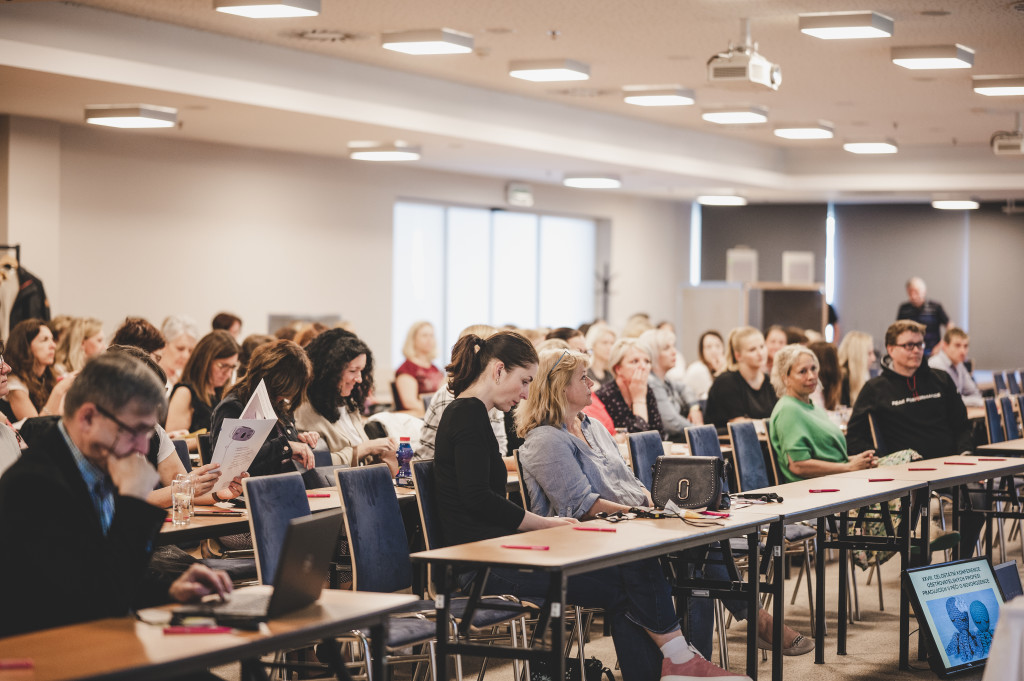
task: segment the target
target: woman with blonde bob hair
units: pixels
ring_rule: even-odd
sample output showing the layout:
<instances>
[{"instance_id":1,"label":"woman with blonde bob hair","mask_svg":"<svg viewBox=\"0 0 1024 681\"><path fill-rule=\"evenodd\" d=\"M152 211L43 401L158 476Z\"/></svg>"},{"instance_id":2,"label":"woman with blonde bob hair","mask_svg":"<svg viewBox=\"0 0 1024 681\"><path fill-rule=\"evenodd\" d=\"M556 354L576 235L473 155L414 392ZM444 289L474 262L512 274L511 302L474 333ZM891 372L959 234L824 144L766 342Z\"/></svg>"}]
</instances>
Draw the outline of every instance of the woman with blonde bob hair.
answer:
<instances>
[{"instance_id":1,"label":"woman with blonde bob hair","mask_svg":"<svg viewBox=\"0 0 1024 681\"><path fill-rule=\"evenodd\" d=\"M86 361L103 352L107 346L103 330L103 324L101 320L94 318L74 318L61 336L56 350L54 370L61 376L78 371L84 367Z\"/></svg>"},{"instance_id":2,"label":"woman with blonde bob hair","mask_svg":"<svg viewBox=\"0 0 1024 681\"><path fill-rule=\"evenodd\" d=\"M406 361L396 369L395 387L400 404L395 405L397 410L402 410L422 418L425 410L421 396L434 394L443 383L443 375L440 369L432 364L437 355L437 343L433 325L428 321L417 321L410 327L402 351Z\"/></svg>"}]
</instances>

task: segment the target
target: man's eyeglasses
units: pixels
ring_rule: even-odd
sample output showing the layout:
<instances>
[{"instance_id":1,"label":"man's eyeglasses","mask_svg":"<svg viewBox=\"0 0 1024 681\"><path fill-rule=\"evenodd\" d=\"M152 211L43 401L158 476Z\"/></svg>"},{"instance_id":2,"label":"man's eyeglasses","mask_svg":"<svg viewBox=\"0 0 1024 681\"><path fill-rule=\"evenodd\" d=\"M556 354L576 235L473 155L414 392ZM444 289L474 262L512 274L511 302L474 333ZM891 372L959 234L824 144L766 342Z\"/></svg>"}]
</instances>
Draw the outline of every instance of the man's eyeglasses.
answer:
<instances>
[{"instance_id":1,"label":"man's eyeglasses","mask_svg":"<svg viewBox=\"0 0 1024 681\"><path fill-rule=\"evenodd\" d=\"M906 352L911 352L915 350L923 350L925 346L924 340L917 342L910 342L901 344L897 344L897 346L903 348Z\"/></svg>"},{"instance_id":2,"label":"man's eyeglasses","mask_svg":"<svg viewBox=\"0 0 1024 681\"><path fill-rule=\"evenodd\" d=\"M143 424L135 427L129 426L121 421L109 411L98 404L93 403L97 411L102 415L115 423L118 427L120 433L126 433L133 440L140 437L145 437L148 441L156 432L155 426Z\"/></svg>"}]
</instances>

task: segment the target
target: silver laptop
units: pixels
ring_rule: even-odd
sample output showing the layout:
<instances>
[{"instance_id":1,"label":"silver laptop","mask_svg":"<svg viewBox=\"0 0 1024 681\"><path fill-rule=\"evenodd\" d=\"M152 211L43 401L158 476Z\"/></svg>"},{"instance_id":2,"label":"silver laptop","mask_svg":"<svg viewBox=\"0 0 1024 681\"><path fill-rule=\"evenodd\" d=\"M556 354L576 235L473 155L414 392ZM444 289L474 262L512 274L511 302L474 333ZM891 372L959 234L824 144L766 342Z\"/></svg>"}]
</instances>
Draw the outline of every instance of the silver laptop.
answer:
<instances>
[{"instance_id":1,"label":"silver laptop","mask_svg":"<svg viewBox=\"0 0 1024 681\"><path fill-rule=\"evenodd\" d=\"M343 513L339 510L297 518L290 521L280 555L272 593L248 593L244 590L233 593L227 603L208 603L180 607L174 610L174 621L179 622L189 617L213 617L219 625L243 629L258 629L259 623L299 610L313 603L319 598L341 527Z\"/></svg>"}]
</instances>

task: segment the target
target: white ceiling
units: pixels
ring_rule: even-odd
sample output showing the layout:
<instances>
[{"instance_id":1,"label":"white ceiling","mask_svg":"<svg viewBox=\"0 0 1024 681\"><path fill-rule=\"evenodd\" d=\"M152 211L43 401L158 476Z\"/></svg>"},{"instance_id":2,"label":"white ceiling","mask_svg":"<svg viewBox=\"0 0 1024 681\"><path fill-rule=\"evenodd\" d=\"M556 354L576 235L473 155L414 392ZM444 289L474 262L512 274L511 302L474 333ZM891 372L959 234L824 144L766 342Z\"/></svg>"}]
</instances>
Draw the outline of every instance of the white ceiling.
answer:
<instances>
[{"instance_id":1,"label":"white ceiling","mask_svg":"<svg viewBox=\"0 0 1024 681\"><path fill-rule=\"evenodd\" d=\"M1024 97L990 98L972 93L971 75L1024 74L1024 3L1001 0L879 0L879 4L842 5L836 0L430 0L323 0L323 14L311 19L253 20L214 12L212 0L84 0L74 3L14 0L0 5L0 112L80 124L85 104L141 102L179 108L178 130L110 133L169 136L344 157L348 140L406 140L424 147L423 167L536 182L559 182L563 174L580 171L619 172L626 193L687 200L699 193L734 189L755 201L923 201L942 195L997 201L1024 197L1024 157L994 157L988 144L992 133L1013 128ZM783 84L777 93L758 86L724 87L706 82L706 59L742 39L741 18L747 18L761 54L782 67ZM798 32L799 12L873 9L896 19L893 39L822 42ZM475 35L476 52L469 55L414 57L381 49L380 33L445 26ZM961 43L977 51L973 70L907 71L888 60L891 46ZM567 84L528 83L506 75L510 59L571 58L590 64L592 80ZM677 84L697 91L697 106L652 109L622 103L623 85ZM768 125L724 128L701 121L700 108L733 103L761 104L771 111ZM834 140L794 142L772 136L772 123L832 120L837 132ZM858 157L841 150L845 139L891 136L901 145L896 156ZM331 31L348 37L330 43L299 38L303 31Z\"/></svg>"}]
</instances>

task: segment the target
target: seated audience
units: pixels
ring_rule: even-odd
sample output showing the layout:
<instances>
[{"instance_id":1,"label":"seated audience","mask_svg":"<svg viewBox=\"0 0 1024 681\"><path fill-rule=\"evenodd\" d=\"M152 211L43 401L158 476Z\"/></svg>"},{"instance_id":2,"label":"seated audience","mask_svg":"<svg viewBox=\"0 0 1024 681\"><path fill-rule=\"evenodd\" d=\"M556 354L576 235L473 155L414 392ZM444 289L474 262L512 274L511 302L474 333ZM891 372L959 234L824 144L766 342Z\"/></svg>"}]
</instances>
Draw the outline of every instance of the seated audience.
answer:
<instances>
[{"instance_id":1,"label":"seated audience","mask_svg":"<svg viewBox=\"0 0 1024 681\"><path fill-rule=\"evenodd\" d=\"M958 327L949 327L946 331L941 349L937 349L928 359L928 363L931 368L945 370L950 376L966 407L979 407L984 406L984 399L978 387L965 366L969 348L969 337L967 333Z\"/></svg>"},{"instance_id":2,"label":"seated audience","mask_svg":"<svg viewBox=\"0 0 1024 681\"><path fill-rule=\"evenodd\" d=\"M846 440L842 431L822 408L813 404L811 397L818 385L819 359L813 351L802 345L788 345L777 352L771 380L779 399L771 414L769 431L772 444L784 482L792 482L803 479L877 466L873 447L848 458Z\"/></svg>"},{"instance_id":3,"label":"seated audience","mask_svg":"<svg viewBox=\"0 0 1024 681\"><path fill-rule=\"evenodd\" d=\"M419 436L419 446L415 451L415 460L429 460L434 458L435 441L437 428L445 408L455 399L448 387L446 382L433 394L425 414ZM492 409L489 414L493 431L498 442L499 450L503 458L508 455L505 417L504 413L496 409ZM469 326L460 333L459 338L473 334L485 339L497 331L493 326L481 324ZM514 462L510 459L505 462L510 471L515 469Z\"/></svg>"},{"instance_id":4,"label":"seated audience","mask_svg":"<svg viewBox=\"0 0 1024 681\"><path fill-rule=\"evenodd\" d=\"M0 479L0 517L19 520L0 524L0 543L9 549L0 553L0 600L9 616L0 618L0 637L107 617L127 616L130 610L168 600L193 601L214 592L226 596L233 588L227 574L198 565L190 568L168 588L157 591L147 570L155 536L162 528L166 512L145 502L159 476L143 456L167 405L163 386L148 368L134 358L104 354L87 363L68 390L62 417L44 417L45 426L30 448ZM41 489L48 490L46 503L38 503ZM69 557L73 557L74 569L68 569Z\"/></svg>"},{"instance_id":5,"label":"seated audience","mask_svg":"<svg viewBox=\"0 0 1024 681\"><path fill-rule=\"evenodd\" d=\"M723 372L727 367L723 338L717 331L709 330L701 334L698 345L698 360L690 364L686 372L684 382L696 395L699 400L706 401L708 392L715 378Z\"/></svg>"},{"instance_id":6,"label":"seated audience","mask_svg":"<svg viewBox=\"0 0 1024 681\"><path fill-rule=\"evenodd\" d=\"M53 334L54 341L59 344L61 339L76 317L63 314L52 317L47 324Z\"/></svg>"},{"instance_id":7,"label":"seated audience","mask_svg":"<svg viewBox=\"0 0 1024 681\"><path fill-rule=\"evenodd\" d=\"M12 420L17 421L41 415L50 415L59 413L64 396L73 382L74 374L58 380L53 369L56 347L52 333L43 320L34 318L19 322L11 331L7 344L5 358L12 368L8 381L9 391L7 397L10 407Z\"/></svg>"},{"instance_id":8,"label":"seated audience","mask_svg":"<svg viewBox=\"0 0 1024 681\"><path fill-rule=\"evenodd\" d=\"M55 357L54 371L60 376L79 371L84 365L86 361L103 352L107 345L101 320L93 318L74 318L58 342Z\"/></svg>"},{"instance_id":9,"label":"seated audience","mask_svg":"<svg viewBox=\"0 0 1024 681\"><path fill-rule=\"evenodd\" d=\"M777 399L768 377L764 372L766 353L764 338L757 329L748 326L735 329L729 334L727 352L728 370L716 378L709 392L704 416L705 422L715 424L721 434L725 432L730 421L769 418Z\"/></svg>"},{"instance_id":10,"label":"seated audience","mask_svg":"<svg viewBox=\"0 0 1024 681\"><path fill-rule=\"evenodd\" d=\"M526 402L518 406L517 425L525 440L519 455L532 511L544 516L562 514L582 520L593 519L598 512L628 511L631 507L652 505L649 493L626 465L612 436L582 412L591 403L593 383L586 374L588 359L581 353L549 350L541 352L538 375L545 378L533 382ZM691 639L702 655L711 656L713 626L711 609L691 598L690 625ZM813 641L786 627L786 654L803 654L813 649ZM703 567L705 578L727 581L729 572L716 548L717 556ZM773 618L761 608L758 619L759 639L763 647L770 647ZM737 619L747 619L747 607L741 599L728 599L726 604ZM665 337L673 335L671 331L648 331Z\"/></svg>"},{"instance_id":11,"label":"seated audience","mask_svg":"<svg viewBox=\"0 0 1024 681\"><path fill-rule=\"evenodd\" d=\"M225 330L238 342L241 337L242 319L233 314L225 312L220 312L213 317L211 324L212 330Z\"/></svg>"},{"instance_id":12,"label":"seated audience","mask_svg":"<svg viewBox=\"0 0 1024 681\"><path fill-rule=\"evenodd\" d=\"M770 376L772 371L773 361L776 352L787 344L787 331L780 325L771 325L765 334L766 362L765 372Z\"/></svg>"},{"instance_id":13,"label":"seated audience","mask_svg":"<svg viewBox=\"0 0 1024 681\"><path fill-rule=\"evenodd\" d=\"M220 401L238 363L239 346L227 331L219 330L212 332L200 340L186 362L180 381L174 387L171 394L166 427L171 434L210 431L212 410Z\"/></svg>"},{"instance_id":14,"label":"seated audience","mask_svg":"<svg viewBox=\"0 0 1024 681\"><path fill-rule=\"evenodd\" d=\"M810 340L805 330L795 326L788 326L784 328L786 336L786 344L797 344L806 345Z\"/></svg>"},{"instance_id":15,"label":"seated audience","mask_svg":"<svg viewBox=\"0 0 1024 681\"><path fill-rule=\"evenodd\" d=\"M814 341L806 345L816 357L819 365L818 374L818 388L812 395L812 400L814 404L828 411L833 411L840 405L841 379L837 350L833 344L823 341Z\"/></svg>"},{"instance_id":16,"label":"seated audience","mask_svg":"<svg viewBox=\"0 0 1024 681\"><path fill-rule=\"evenodd\" d=\"M292 460L308 470L316 465L312 450L320 436L315 432L298 432L295 425L294 412L302 403L311 378L311 364L302 348L291 341L278 340L273 343L261 346L252 354L247 374L232 387L215 408L211 418L211 447L215 449L218 439L225 436L223 425L225 419L238 419L262 381L265 385L271 405L277 416L277 422L247 470L252 477L295 471ZM201 341L193 357L200 355Z\"/></svg>"},{"instance_id":17,"label":"seated audience","mask_svg":"<svg viewBox=\"0 0 1024 681\"><path fill-rule=\"evenodd\" d=\"M244 376L248 369L248 365L253 352L259 347L273 342L278 339L273 336L265 334L252 334L245 338L240 347L239 356L239 365L235 378L240 379Z\"/></svg>"},{"instance_id":18,"label":"seated audience","mask_svg":"<svg viewBox=\"0 0 1024 681\"><path fill-rule=\"evenodd\" d=\"M685 442L685 429L693 425L703 425L703 419L699 405L692 394L688 395L687 386L680 386L667 378L667 372L675 366L677 354L675 347L675 335L671 330L648 330L638 339L641 346L645 347L652 359L651 371L648 378L648 384L652 391L662 422L662 434L664 438L673 442Z\"/></svg>"},{"instance_id":19,"label":"seated audience","mask_svg":"<svg viewBox=\"0 0 1024 681\"><path fill-rule=\"evenodd\" d=\"M365 463L386 462L394 475L399 470L396 455L399 442L395 436L371 439L367 437L361 415L362 405L373 389L373 355L369 348L355 334L341 329L331 329L319 335L307 346L306 351L312 364L313 377L307 390L307 399L296 411L297 426L303 430L319 433L329 447L334 465L356 466Z\"/></svg>"},{"instance_id":20,"label":"seated audience","mask_svg":"<svg viewBox=\"0 0 1024 681\"><path fill-rule=\"evenodd\" d=\"M598 322L590 326L586 334L586 344L590 351L592 359L591 365L588 369L588 374L594 382L602 386L614 381L614 375L610 369L610 362L611 350L616 340L616 333L612 328L603 322Z\"/></svg>"},{"instance_id":21,"label":"seated audience","mask_svg":"<svg viewBox=\"0 0 1024 681\"><path fill-rule=\"evenodd\" d=\"M396 370L395 385L398 399L400 403L395 405L396 410L402 410L419 417L424 415L425 410L421 396L434 394L443 382L443 373L432 363L437 355L437 343L433 326L430 322L421 321L413 324L410 328L403 346L403 354L406 361Z\"/></svg>"},{"instance_id":22,"label":"seated audience","mask_svg":"<svg viewBox=\"0 0 1024 681\"><path fill-rule=\"evenodd\" d=\"M616 342L611 353L611 362L615 380L599 389L596 394L601 404L611 418L616 430L622 429L629 433L653 430L662 431L663 425L656 399L648 381L651 370L651 361L646 349L640 346L637 338L623 337Z\"/></svg>"},{"instance_id":23,"label":"seated audience","mask_svg":"<svg viewBox=\"0 0 1024 681\"><path fill-rule=\"evenodd\" d=\"M181 380L183 370L201 335L196 324L191 318L174 315L166 318L162 324L161 331L165 339L166 345L161 354L160 366L168 377L168 382L173 386Z\"/></svg>"},{"instance_id":24,"label":"seated audience","mask_svg":"<svg viewBox=\"0 0 1024 681\"><path fill-rule=\"evenodd\" d=\"M306 347L314 338L330 328L326 325L320 322L312 322L299 331L293 340L302 347Z\"/></svg>"},{"instance_id":25,"label":"seated audience","mask_svg":"<svg viewBox=\"0 0 1024 681\"><path fill-rule=\"evenodd\" d=\"M872 336L866 333L858 331L850 331L843 338L838 350L838 355L842 377L840 396L840 403L847 406L853 406L863 386L871 377L871 371L877 359L874 349Z\"/></svg>"},{"instance_id":26,"label":"seated audience","mask_svg":"<svg viewBox=\"0 0 1024 681\"><path fill-rule=\"evenodd\" d=\"M654 328L649 315L646 313L640 312L632 315L628 318L622 329L621 338L637 338L644 332Z\"/></svg>"},{"instance_id":27,"label":"seated audience","mask_svg":"<svg viewBox=\"0 0 1024 681\"><path fill-rule=\"evenodd\" d=\"M526 397L533 380L548 380L547 374L538 374L537 355L530 341L516 333L502 331L485 340L470 334L456 342L448 368L449 384L456 399L446 408L437 431L434 470L439 521L447 545L510 535L518 532L578 523L575 517L544 517L523 509L505 498L506 474L489 421L488 412L492 407L506 411ZM612 634L624 681L649 681L654 678L693 679L718 675L725 680L746 678L728 675L693 651L682 636L669 585L657 560L649 559L625 565L591 571L568 578L567 599L574 604L604 608L612 626ZM508 568L493 568L486 573L485 593L511 593L523 598L547 596L549 589L549 577L541 571L520 571ZM480 576L474 571L459 578L465 588ZM589 392L586 378L581 370L579 388ZM562 427L565 415L559 414L555 422ZM578 508L580 516L590 509Z\"/></svg>"}]
</instances>

